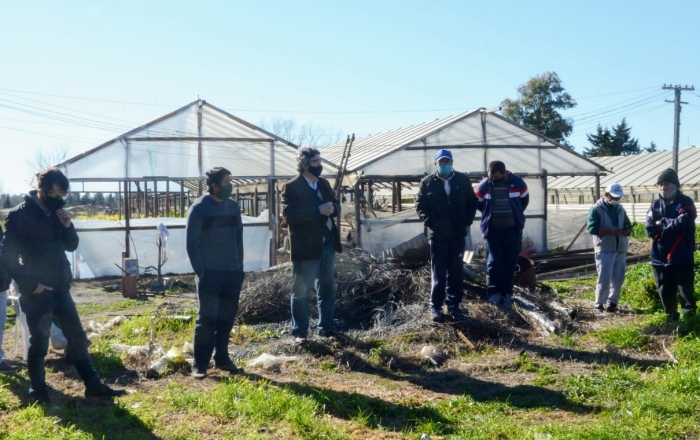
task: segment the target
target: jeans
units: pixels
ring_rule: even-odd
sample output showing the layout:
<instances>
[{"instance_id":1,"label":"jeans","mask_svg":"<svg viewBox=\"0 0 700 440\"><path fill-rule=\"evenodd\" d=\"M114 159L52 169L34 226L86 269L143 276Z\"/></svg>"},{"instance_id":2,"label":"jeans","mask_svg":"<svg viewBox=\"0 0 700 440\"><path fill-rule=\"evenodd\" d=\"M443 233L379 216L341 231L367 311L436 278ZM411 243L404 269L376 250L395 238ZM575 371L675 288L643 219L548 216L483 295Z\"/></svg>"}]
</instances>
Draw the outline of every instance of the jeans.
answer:
<instances>
[{"instance_id":1,"label":"jeans","mask_svg":"<svg viewBox=\"0 0 700 440\"><path fill-rule=\"evenodd\" d=\"M335 250L330 246L324 246L322 256L318 259L293 261L293 283L291 297L291 311L292 315L291 328L292 335L298 337L307 337L309 324L309 313L311 292L315 285L317 293L317 303L319 314L318 330L332 331L334 327L334 311L336 298L335 267Z\"/></svg>"},{"instance_id":2,"label":"jeans","mask_svg":"<svg viewBox=\"0 0 700 440\"><path fill-rule=\"evenodd\" d=\"M100 380L92 365L88 351L88 341L74 303L69 291L46 291L36 294L24 294L20 296L20 306L25 314L30 335L30 345L28 351L27 367L33 394L37 396L44 396L48 393L45 378L45 359L48 349L52 322L62 329L68 343L68 352L78 373L85 384L93 383Z\"/></svg>"},{"instance_id":3,"label":"jeans","mask_svg":"<svg viewBox=\"0 0 700 440\"><path fill-rule=\"evenodd\" d=\"M243 270L229 271L217 271L208 269L199 283L199 310L194 333L194 362L196 368L206 370L213 353L215 364L220 365L230 364L231 360L228 353L230 335L238 308L240 293L245 275Z\"/></svg>"},{"instance_id":4,"label":"jeans","mask_svg":"<svg viewBox=\"0 0 700 440\"><path fill-rule=\"evenodd\" d=\"M603 306L606 302L617 305L620 295L622 286L624 282L626 269L626 253L622 252L600 252L595 254L595 259L598 276L595 293L596 297L595 302L595 306Z\"/></svg>"},{"instance_id":5,"label":"jeans","mask_svg":"<svg viewBox=\"0 0 700 440\"><path fill-rule=\"evenodd\" d=\"M696 301L694 297L694 265L679 265L657 266L653 266L654 276L664 311L667 317L672 320L676 320L680 317L677 310L678 300L680 296L681 308L684 314L694 314L696 311Z\"/></svg>"},{"instance_id":6,"label":"jeans","mask_svg":"<svg viewBox=\"0 0 700 440\"><path fill-rule=\"evenodd\" d=\"M7 316L7 291L0 291L0 364L4 358L4 352L2 348L2 344L4 335L4 330L6 322Z\"/></svg>"},{"instance_id":7,"label":"jeans","mask_svg":"<svg viewBox=\"0 0 700 440\"><path fill-rule=\"evenodd\" d=\"M462 256L463 257L465 245L465 236L455 240L442 240L430 239L430 246L431 272L432 283L430 305L432 309L440 310L444 302L450 308L459 306L463 297L463 281L464 277Z\"/></svg>"},{"instance_id":8,"label":"jeans","mask_svg":"<svg viewBox=\"0 0 700 440\"><path fill-rule=\"evenodd\" d=\"M489 281L488 290L488 295L499 294L505 296L512 295L516 268L519 254L522 246L522 231L517 227L498 229L492 228L486 241L488 248L487 272Z\"/></svg>"}]
</instances>

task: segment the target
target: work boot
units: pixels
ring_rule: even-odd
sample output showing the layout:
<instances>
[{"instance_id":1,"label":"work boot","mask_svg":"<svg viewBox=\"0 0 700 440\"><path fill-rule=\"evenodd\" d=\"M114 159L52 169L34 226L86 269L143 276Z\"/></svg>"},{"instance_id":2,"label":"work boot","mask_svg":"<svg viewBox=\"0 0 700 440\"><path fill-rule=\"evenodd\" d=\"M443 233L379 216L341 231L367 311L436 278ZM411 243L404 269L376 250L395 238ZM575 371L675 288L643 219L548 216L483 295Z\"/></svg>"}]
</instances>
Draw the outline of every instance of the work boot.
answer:
<instances>
[{"instance_id":1,"label":"work boot","mask_svg":"<svg viewBox=\"0 0 700 440\"><path fill-rule=\"evenodd\" d=\"M220 370L229 372L231 374L241 374L245 371L243 369L236 366L233 362L229 360L229 362L224 362L220 364L215 363L215 368Z\"/></svg>"},{"instance_id":2,"label":"work boot","mask_svg":"<svg viewBox=\"0 0 700 440\"><path fill-rule=\"evenodd\" d=\"M431 320L434 322L438 323L442 323L444 322L446 317L442 311L441 308L431 307Z\"/></svg>"},{"instance_id":3,"label":"work boot","mask_svg":"<svg viewBox=\"0 0 700 440\"><path fill-rule=\"evenodd\" d=\"M500 293L493 293L495 294L491 294L488 300L490 302L494 304L494 305L498 305L500 304L502 300L501 295Z\"/></svg>"},{"instance_id":4,"label":"work boot","mask_svg":"<svg viewBox=\"0 0 700 440\"><path fill-rule=\"evenodd\" d=\"M609 303L606 309L607 312L612 313L616 313L619 311L616 303Z\"/></svg>"},{"instance_id":5,"label":"work boot","mask_svg":"<svg viewBox=\"0 0 700 440\"><path fill-rule=\"evenodd\" d=\"M98 381L93 381L86 384L85 389L85 398L96 397L117 397L125 395L126 391L122 389L114 389Z\"/></svg>"},{"instance_id":6,"label":"work boot","mask_svg":"<svg viewBox=\"0 0 700 440\"><path fill-rule=\"evenodd\" d=\"M512 307L512 295L504 295L502 301L502 305L504 309L511 309Z\"/></svg>"},{"instance_id":7,"label":"work boot","mask_svg":"<svg viewBox=\"0 0 700 440\"><path fill-rule=\"evenodd\" d=\"M448 312L452 321L456 323L458 322L462 322L466 321L467 317L465 315L458 306L451 306L453 307L448 307Z\"/></svg>"},{"instance_id":8,"label":"work boot","mask_svg":"<svg viewBox=\"0 0 700 440\"><path fill-rule=\"evenodd\" d=\"M40 392L36 392L31 387L29 390L29 399L31 403L36 405L41 406L48 410L56 410L60 408L56 404L52 403L50 399L48 393L48 389Z\"/></svg>"}]
</instances>

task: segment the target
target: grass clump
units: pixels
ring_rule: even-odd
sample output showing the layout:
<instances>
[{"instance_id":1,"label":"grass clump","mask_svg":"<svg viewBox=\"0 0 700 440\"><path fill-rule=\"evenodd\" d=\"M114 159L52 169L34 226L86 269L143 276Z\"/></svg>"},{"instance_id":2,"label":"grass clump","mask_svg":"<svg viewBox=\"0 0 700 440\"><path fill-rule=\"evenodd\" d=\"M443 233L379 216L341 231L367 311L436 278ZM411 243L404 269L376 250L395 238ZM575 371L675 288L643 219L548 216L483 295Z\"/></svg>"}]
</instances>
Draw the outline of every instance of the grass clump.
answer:
<instances>
[{"instance_id":1,"label":"grass clump","mask_svg":"<svg viewBox=\"0 0 700 440\"><path fill-rule=\"evenodd\" d=\"M632 307L636 309L650 311L657 311L662 309L653 274L653 267L648 263L632 265L627 270L624 283L622 287L621 298Z\"/></svg>"},{"instance_id":2,"label":"grass clump","mask_svg":"<svg viewBox=\"0 0 700 440\"><path fill-rule=\"evenodd\" d=\"M629 325L625 326L616 326L603 329L592 334L595 337L609 346L613 346L619 348L629 348L642 349L646 348L649 342L649 337L644 332L644 328L639 325Z\"/></svg>"}]
</instances>

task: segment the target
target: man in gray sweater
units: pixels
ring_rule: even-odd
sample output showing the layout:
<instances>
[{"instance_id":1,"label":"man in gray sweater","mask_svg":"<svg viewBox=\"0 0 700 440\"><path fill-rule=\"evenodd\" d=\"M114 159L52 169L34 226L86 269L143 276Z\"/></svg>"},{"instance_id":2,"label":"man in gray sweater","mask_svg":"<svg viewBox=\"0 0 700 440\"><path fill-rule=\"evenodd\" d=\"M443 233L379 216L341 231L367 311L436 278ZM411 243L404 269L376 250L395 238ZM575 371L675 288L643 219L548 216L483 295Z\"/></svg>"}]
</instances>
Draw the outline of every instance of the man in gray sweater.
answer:
<instances>
[{"instance_id":1,"label":"man in gray sweater","mask_svg":"<svg viewBox=\"0 0 700 440\"><path fill-rule=\"evenodd\" d=\"M205 377L210 359L214 355L215 368L235 374L242 371L232 363L228 353L229 338L238 308L240 293L244 277L243 264L243 233L240 209L238 203L229 197L232 193L231 174L226 168L217 167L208 171L206 182L209 194L201 197L194 202L189 210L187 222L187 251L193 269L199 280L199 311L195 327L194 342L194 364L192 377L200 379Z\"/></svg>"}]
</instances>

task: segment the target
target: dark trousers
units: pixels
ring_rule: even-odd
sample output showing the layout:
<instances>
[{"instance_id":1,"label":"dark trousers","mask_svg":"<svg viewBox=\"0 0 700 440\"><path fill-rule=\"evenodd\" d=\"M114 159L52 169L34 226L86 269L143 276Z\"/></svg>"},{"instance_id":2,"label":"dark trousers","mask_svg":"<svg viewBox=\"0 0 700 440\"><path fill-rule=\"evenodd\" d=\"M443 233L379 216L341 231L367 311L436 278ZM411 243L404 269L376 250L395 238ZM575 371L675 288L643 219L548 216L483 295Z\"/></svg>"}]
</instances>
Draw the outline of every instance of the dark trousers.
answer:
<instances>
[{"instance_id":1,"label":"dark trousers","mask_svg":"<svg viewBox=\"0 0 700 440\"><path fill-rule=\"evenodd\" d=\"M444 302L449 308L459 306L463 297L463 281L464 277L463 266L463 257L465 245L465 236L455 240L442 240L430 239L431 276L432 281L430 307L434 309L441 309Z\"/></svg>"},{"instance_id":2,"label":"dark trousers","mask_svg":"<svg viewBox=\"0 0 700 440\"><path fill-rule=\"evenodd\" d=\"M206 369L214 352L214 360L217 365L224 365L231 362L228 352L228 347L230 335L238 308L240 293L244 278L244 270L226 271L206 270L202 279L199 284L199 312L195 326L194 339L194 361L197 368Z\"/></svg>"},{"instance_id":3,"label":"dark trousers","mask_svg":"<svg viewBox=\"0 0 700 440\"><path fill-rule=\"evenodd\" d=\"M489 236L486 241L489 253L487 262L488 284L488 295L499 294L503 296L512 295L516 268L519 254L522 246L522 231L517 227L497 229L490 229Z\"/></svg>"},{"instance_id":4,"label":"dark trousers","mask_svg":"<svg viewBox=\"0 0 700 440\"><path fill-rule=\"evenodd\" d=\"M25 314L30 335L30 346L28 350L27 366L33 394L37 396L45 396L47 392L45 377L45 357L48 350L50 335L50 329L53 321L61 329L68 342L68 351L75 368L85 384L100 380L92 365L88 351L88 341L74 303L69 291L61 291L53 290L35 294L23 294L20 298L20 307Z\"/></svg>"},{"instance_id":5,"label":"dark trousers","mask_svg":"<svg viewBox=\"0 0 700 440\"><path fill-rule=\"evenodd\" d=\"M696 302L694 296L694 265L679 265L657 266L653 266L654 276L664 311L666 315L669 319L676 320L680 317L677 310L678 298L680 296L681 308L684 314L696 312Z\"/></svg>"}]
</instances>

